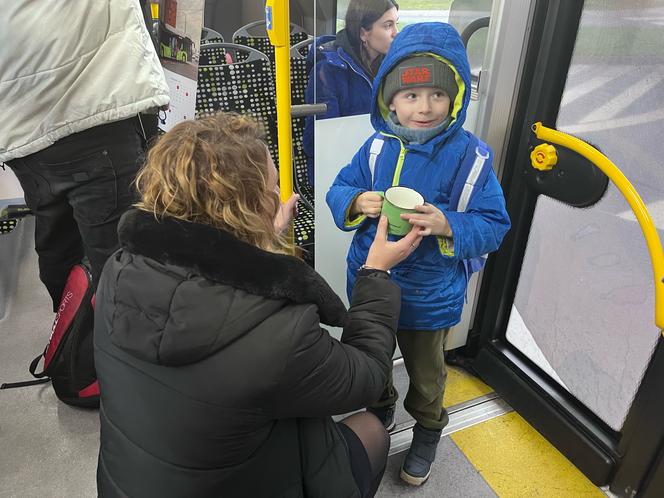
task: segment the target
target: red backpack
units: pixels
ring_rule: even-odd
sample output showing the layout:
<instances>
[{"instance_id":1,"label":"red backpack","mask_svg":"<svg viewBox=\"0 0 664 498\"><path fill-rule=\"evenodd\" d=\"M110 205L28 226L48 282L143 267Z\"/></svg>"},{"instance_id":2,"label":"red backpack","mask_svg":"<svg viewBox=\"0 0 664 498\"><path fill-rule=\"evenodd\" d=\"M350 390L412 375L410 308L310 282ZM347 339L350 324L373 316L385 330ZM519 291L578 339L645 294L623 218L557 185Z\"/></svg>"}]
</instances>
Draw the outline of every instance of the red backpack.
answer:
<instances>
[{"instance_id":1,"label":"red backpack","mask_svg":"<svg viewBox=\"0 0 664 498\"><path fill-rule=\"evenodd\" d=\"M41 380L4 384L0 388L21 387L51 381L57 397L65 403L76 406L94 408L99 407L99 387L94 366L93 349L94 304L95 298L91 272L86 264L82 263L74 266L70 271L54 321L49 341L44 351L31 362L29 369L32 375ZM42 372L35 372L42 357L44 358L44 366Z\"/></svg>"}]
</instances>

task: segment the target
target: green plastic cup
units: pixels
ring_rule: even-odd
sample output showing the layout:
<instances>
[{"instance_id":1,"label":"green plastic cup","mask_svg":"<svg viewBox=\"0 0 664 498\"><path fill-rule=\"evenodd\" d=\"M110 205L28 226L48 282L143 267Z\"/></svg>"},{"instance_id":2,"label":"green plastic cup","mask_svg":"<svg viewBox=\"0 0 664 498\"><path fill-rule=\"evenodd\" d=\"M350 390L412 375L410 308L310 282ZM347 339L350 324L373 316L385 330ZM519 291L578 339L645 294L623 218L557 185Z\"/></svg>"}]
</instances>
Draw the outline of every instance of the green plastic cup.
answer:
<instances>
[{"instance_id":1,"label":"green plastic cup","mask_svg":"<svg viewBox=\"0 0 664 498\"><path fill-rule=\"evenodd\" d=\"M385 192L377 192L383 197L382 214L388 217L388 233L401 236L406 235L412 229L412 225L406 220L401 219L400 215L404 213L416 213L415 206L424 204L424 198L420 193L410 188L401 186L389 187Z\"/></svg>"}]
</instances>

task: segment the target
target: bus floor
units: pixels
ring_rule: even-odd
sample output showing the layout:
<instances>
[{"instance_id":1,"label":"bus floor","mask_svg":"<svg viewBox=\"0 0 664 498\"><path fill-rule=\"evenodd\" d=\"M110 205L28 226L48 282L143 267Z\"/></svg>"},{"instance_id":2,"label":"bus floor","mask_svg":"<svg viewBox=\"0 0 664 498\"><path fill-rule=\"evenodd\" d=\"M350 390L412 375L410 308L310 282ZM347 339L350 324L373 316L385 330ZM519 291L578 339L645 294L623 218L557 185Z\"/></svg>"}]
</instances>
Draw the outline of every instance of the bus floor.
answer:
<instances>
[{"instance_id":1,"label":"bus floor","mask_svg":"<svg viewBox=\"0 0 664 498\"><path fill-rule=\"evenodd\" d=\"M444 402L450 414L450 423L444 430L430 479L420 488L410 487L399 479L399 470L410 441L412 421L399 402L396 429L392 435L392 444L386 473L377 495L384 498L405 496L418 497L583 497L604 496L603 491L595 487L566 459L481 381L459 369L450 367ZM48 383L36 386L0 391L0 498L96 497L95 477L99 442L98 411L73 408L58 401ZM39 281L33 240L34 220L30 218L22 221L12 233L0 237L0 382L28 380L28 362L44 349L52 318L48 295ZM396 386L404 396L408 382L403 364L396 363L394 375Z\"/></svg>"},{"instance_id":2,"label":"bus floor","mask_svg":"<svg viewBox=\"0 0 664 498\"><path fill-rule=\"evenodd\" d=\"M503 498L547 497L556 498L603 497L609 493L593 485L582 473L483 382L460 368L448 366L448 375L444 401L451 420L444 430L429 480L420 487L413 487L400 480L399 472L412 437L411 428L414 422L399 403L396 416L397 426L393 432L388 465L377 496L383 498L407 496L421 498L456 497L473 498L497 496ZM395 385L402 397L406 393L408 381L404 366L396 363L394 373Z\"/></svg>"}]
</instances>

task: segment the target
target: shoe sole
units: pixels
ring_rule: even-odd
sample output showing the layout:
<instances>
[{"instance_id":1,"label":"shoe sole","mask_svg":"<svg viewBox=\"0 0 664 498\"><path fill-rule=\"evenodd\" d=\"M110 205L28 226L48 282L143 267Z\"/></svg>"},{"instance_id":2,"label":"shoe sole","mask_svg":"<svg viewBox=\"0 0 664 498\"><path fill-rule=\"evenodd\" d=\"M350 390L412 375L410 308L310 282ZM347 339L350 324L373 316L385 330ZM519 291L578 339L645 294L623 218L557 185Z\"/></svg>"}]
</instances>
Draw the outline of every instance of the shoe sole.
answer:
<instances>
[{"instance_id":1,"label":"shoe sole","mask_svg":"<svg viewBox=\"0 0 664 498\"><path fill-rule=\"evenodd\" d=\"M413 486L419 486L423 484L429 477L431 473L431 469L424 477L418 477L412 476L406 472L401 467L400 474L400 478L407 483Z\"/></svg>"}]
</instances>

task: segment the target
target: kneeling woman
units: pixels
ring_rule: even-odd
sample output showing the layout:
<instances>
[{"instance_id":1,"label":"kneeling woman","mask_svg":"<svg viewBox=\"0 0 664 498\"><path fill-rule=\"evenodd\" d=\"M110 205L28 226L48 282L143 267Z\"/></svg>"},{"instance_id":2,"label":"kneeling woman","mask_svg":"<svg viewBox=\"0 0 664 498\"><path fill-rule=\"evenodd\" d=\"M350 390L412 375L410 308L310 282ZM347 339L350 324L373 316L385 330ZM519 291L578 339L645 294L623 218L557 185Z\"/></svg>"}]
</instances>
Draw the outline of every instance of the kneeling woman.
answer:
<instances>
[{"instance_id":1,"label":"kneeling woman","mask_svg":"<svg viewBox=\"0 0 664 498\"><path fill-rule=\"evenodd\" d=\"M303 262L285 253L289 250L280 233L290 222L296 198L281 206L277 191L277 172L256 124L248 118L224 113L177 125L154 145L136 183L142 198L136 209L125 213L119 225L120 248L106 263L97 294L95 325L95 360L101 388L101 445L97 475L99 496L166 497L373 497L386 465L389 437L375 416L364 411L335 424L330 416L355 411L376 401L384 388L390 368L400 304L400 290L390 280L387 270L408 256L420 242L414 231L398 242L387 242L384 219L356 284L349 311L321 277ZM320 324L343 327L343 338L337 342Z\"/></svg>"}]
</instances>

